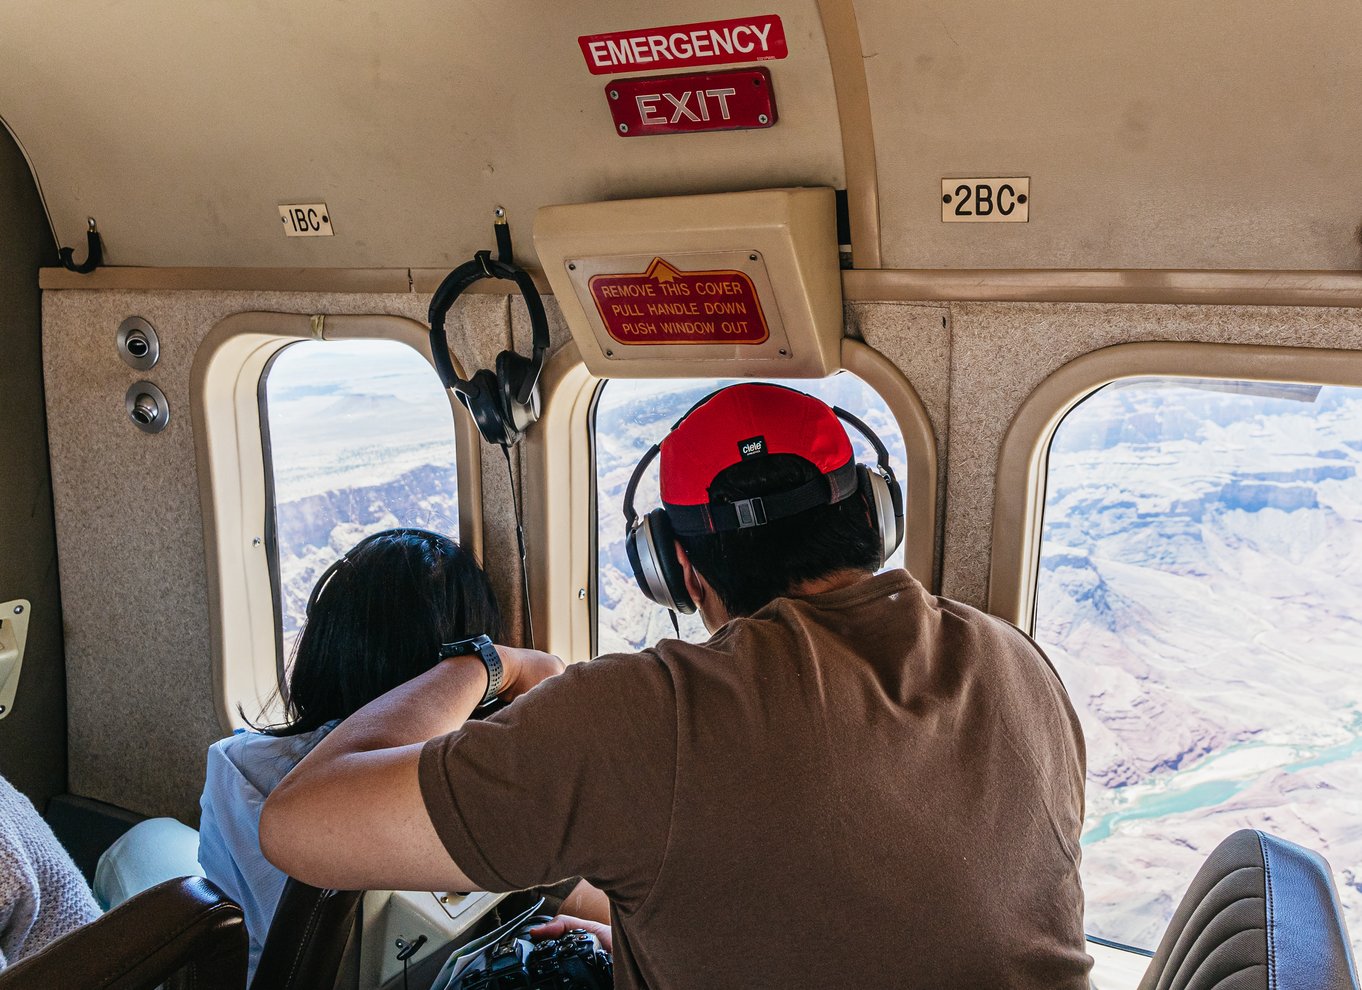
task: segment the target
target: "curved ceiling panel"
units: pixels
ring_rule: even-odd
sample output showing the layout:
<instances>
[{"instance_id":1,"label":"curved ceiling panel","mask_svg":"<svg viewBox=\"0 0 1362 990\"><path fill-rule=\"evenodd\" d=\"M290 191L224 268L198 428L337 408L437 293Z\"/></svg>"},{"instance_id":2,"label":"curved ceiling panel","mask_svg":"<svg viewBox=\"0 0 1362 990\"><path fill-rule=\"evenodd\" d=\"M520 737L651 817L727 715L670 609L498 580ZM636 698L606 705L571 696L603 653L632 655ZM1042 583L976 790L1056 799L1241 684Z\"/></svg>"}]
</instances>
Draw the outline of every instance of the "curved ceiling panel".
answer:
<instances>
[{"instance_id":1,"label":"curved ceiling panel","mask_svg":"<svg viewBox=\"0 0 1362 990\"><path fill-rule=\"evenodd\" d=\"M589 74L576 39L581 35L732 17L733 9L717 1L680 5L495 3L484 0L398 0L376 5L322 0L230 2L9 0L0 6L0 109L32 159L60 238L84 257L85 216L97 217L111 265L299 267L449 267L491 243L491 209L506 206L522 262L530 260L532 217L540 205L777 186L844 184L835 95L817 7L814 1L775 3L745 12L781 15L790 57L761 63L772 72L780 121L765 130L633 138L617 137L603 91L610 76ZM330 207L335 237L284 238L277 205L323 201Z\"/></svg>"},{"instance_id":2,"label":"curved ceiling panel","mask_svg":"<svg viewBox=\"0 0 1362 990\"><path fill-rule=\"evenodd\" d=\"M1041 3L996 3L989 0L856 0L874 126L879 179L884 268L1164 268L1355 269L1362 266L1362 127L1355 109L1362 104L1362 4L1332 0L1200 0L1057 0ZM941 222L941 179L974 176L1030 176L1032 217L1027 224Z\"/></svg>"}]
</instances>

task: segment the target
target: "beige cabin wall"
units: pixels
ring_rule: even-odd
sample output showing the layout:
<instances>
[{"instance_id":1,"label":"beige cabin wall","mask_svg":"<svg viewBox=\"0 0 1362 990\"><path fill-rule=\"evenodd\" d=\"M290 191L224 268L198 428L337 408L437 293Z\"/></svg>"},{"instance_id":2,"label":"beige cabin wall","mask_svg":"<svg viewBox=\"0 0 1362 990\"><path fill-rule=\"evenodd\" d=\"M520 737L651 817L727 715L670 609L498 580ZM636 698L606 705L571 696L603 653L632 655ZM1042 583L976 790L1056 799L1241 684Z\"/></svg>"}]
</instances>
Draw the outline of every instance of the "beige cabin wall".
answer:
<instances>
[{"instance_id":1,"label":"beige cabin wall","mask_svg":"<svg viewBox=\"0 0 1362 990\"><path fill-rule=\"evenodd\" d=\"M397 315L424 321L428 295L109 290L105 291L46 291L43 301L44 372L66 642L71 791L150 815L167 814L195 823L207 746L223 734L214 697L203 530L189 394L190 370L196 348L213 327L230 314L252 312ZM505 296L469 295L459 302L449 324L456 354L467 368L484 367L510 340ZM484 505L485 556L492 560L515 552L508 500L496 485L505 485L505 466L488 461ZM114 351L118 323L131 314L149 319L160 337L162 359L145 375L125 366ZM162 433L148 436L132 426L123 407L126 387L144 377L161 387L170 403L171 421ZM517 574L511 568L491 567L493 581L512 618L519 614Z\"/></svg>"},{"instance_id":2,"label":"beige cabin wall","mask_svg":"<svg viewBox=\"0 0 1362 990\"><path fill-rule=\"evenodd\" d=\"M845 305L847 335L862 340L897 366L914 388L927 411L935 437L937 460L936 530L933 534L935 573L914 575L928 586L939 587L941 554L940 535L944 523L946 474L948 455L951 344L949 324L949 307L941 304L884 302L870 303L853 302Z\"/></svg>"},{"instance_id":3,"label":"beige cabin wall","mask_svg":"<svg viewBox=\"0 0 1362 990\"><path fill-rule=\"evenodd\" d=\"M388 314L423 320L429 296L412 293L310 293L156 290L48 290L44 296L44 361L68 665L71 791L140 811L196 820L206 747L221 735L213 693L203 532L189 397L189 371L197 345L221 319L240 312ZM987 599L995 473L1002 440L1020 405L1042 380L1075 357L1118 343L1151 339L1362 349L1362 309L1059 303L854 302L846 306L847 332L887 356L918 392L935 431L938 459L937 575L917 575L949 596L983 608ZM519 627L522 611L511 495L501 451L482 445L484 558L513 630ZM135 313L150 320L161 336L163 360L148 376L168 394L172 421L164 433L149 437L130 426L123 408L124 390L140 376L117 359L112 340L120 320ZM498 295L472 295L461 300L451 327L457 355L468 369L491 366L497 352L512 342L527 353L531 334L522 301ZM547 299L554 348L569 338L557 307ZM529 532L530 547L543 546L544 534Z\"/></svg>"}]
</instances>

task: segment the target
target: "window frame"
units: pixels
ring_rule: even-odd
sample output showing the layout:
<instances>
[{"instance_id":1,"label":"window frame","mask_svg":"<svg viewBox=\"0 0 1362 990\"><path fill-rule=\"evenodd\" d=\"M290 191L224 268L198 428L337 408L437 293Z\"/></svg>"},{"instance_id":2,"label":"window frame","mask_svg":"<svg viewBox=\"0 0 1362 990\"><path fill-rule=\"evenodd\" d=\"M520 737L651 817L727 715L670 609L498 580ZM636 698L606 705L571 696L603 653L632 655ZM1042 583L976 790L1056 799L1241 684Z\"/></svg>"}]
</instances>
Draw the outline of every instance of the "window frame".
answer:
<instances>
[{"instance_id":1,"label":"window frame","mask_svg":"<svg viewBox=\"0 0 1362 990\"><path fill-rule=\"evenodd\" d=\"M202 511L215 700L220 724L228 733L244 724L238 705L252 715L276 693L285 660L280 655L273 552L268 541L274 511L260 398L264 376L276 355L291 344L308 340L390 340L413 348L430 364L428 327L409 318L387 315L320 315L251 312L229 315L212 329L195 354L191 376L191 401L195 426L196 465ZM447 393L453 418L461 543L482 558L481 484L476 431L452 393Z\"/></svg>"},{"instance_id":2,"label":"window frame","mask_svg":"<svg viewBox=\"0 0 1362 990\"><path fill-rule=\"evenodd\" d=\"M541 641L538 645L572 662L593 656L596 607L596 522L593 411L602 379L589 373L574 342L568 342L550 359L541 381L544 415L523 444L522 467L542 483L525 489L526 524L534 544L544 548L540 566L530 568L531 601ZM843 338L838 369L854 373L882 397L897 422L905 440L908 497L905 506L905 563L910 573L935 592L940 539L937 526L938 464L936 436L925 406L904 373L886 357L859 340ZM695 370L678 359L674 377L695 377ZM549 492L567 492L567 497L549 498ZM923 532L930 538L914 539Z\"/></svg>"},{"instance_id":3,"label":"window frame","mask_svg":"<svg viewBox=\"0 0 1362 990\"><path fill-rule=\"evenodd\" d=\"M1117 381L1149 377L1283 382L1329 386L1362 387L1362 351L1278 346L1159 341L1117 344L1082 355L1053 372L1023 401L1002 441L995 478L988 589L988 611L1034 634L1035 608L1050 444L1060 423L1078 404L1099 389Z\"/></svg>"}]
</instances>

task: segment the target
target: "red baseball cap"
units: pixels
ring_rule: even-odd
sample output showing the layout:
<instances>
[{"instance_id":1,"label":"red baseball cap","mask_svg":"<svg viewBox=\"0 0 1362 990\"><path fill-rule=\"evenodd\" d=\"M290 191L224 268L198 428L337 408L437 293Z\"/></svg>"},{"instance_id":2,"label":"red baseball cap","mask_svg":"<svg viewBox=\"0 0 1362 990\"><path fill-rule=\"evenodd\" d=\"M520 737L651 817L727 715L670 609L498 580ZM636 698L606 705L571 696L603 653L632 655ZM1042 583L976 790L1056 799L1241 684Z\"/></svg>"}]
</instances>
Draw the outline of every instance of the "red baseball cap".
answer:
<instances>
[{"instance_id":1,"label":"red baseball cap","mask_svg":"<svg viewBox=\"0 0 1362 990\"><path fill-rule=\"evenodd\" d=\"M719 529L741 528L823 504L839 501L856 490L854 452L845 428L833 410L822 401L797 390L774 384L742 383L718 391L689 412L660 444L661 498L679 532L712 532ZM794 454L811 463L823 477L801 488L803 506L787 501L782 508L779 496L750 500L768 503L758 522L739 522L736 527L714 518L707 512L686 512L687 507L711 506L709 488L718 473L744 460L772 454Z\"/></svg>"}]
</instances>

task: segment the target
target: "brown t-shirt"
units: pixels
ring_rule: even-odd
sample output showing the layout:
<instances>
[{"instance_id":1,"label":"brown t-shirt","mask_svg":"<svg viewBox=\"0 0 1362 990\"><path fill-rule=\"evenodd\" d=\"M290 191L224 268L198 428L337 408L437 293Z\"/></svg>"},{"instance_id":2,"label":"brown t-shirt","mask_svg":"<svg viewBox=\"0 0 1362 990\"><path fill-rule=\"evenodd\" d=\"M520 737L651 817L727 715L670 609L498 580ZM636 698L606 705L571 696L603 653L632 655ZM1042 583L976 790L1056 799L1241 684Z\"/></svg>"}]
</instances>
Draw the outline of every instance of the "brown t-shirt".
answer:
<instances>
[{"instance_id":1,"label":"brown t-shirt","mask_svg":"<svg viewBox=\"0 0 1362 990\"><path fill-rule=\"evenodd\" d=\"M1036 646L1009 624L961 604L929 595L904 571L894 571L827 594L775 601L751 617L732 621L701 646L666 639L653 649L574 665L489 719L427 743L420 761L420 782L429 815L454 860L474 882L491 891L523 888L580 874L610 896L618 988L893 987L1087 988L1079 863L1085 756L1079 724L1056 675Z\"/></svg>"}]
</instances>

